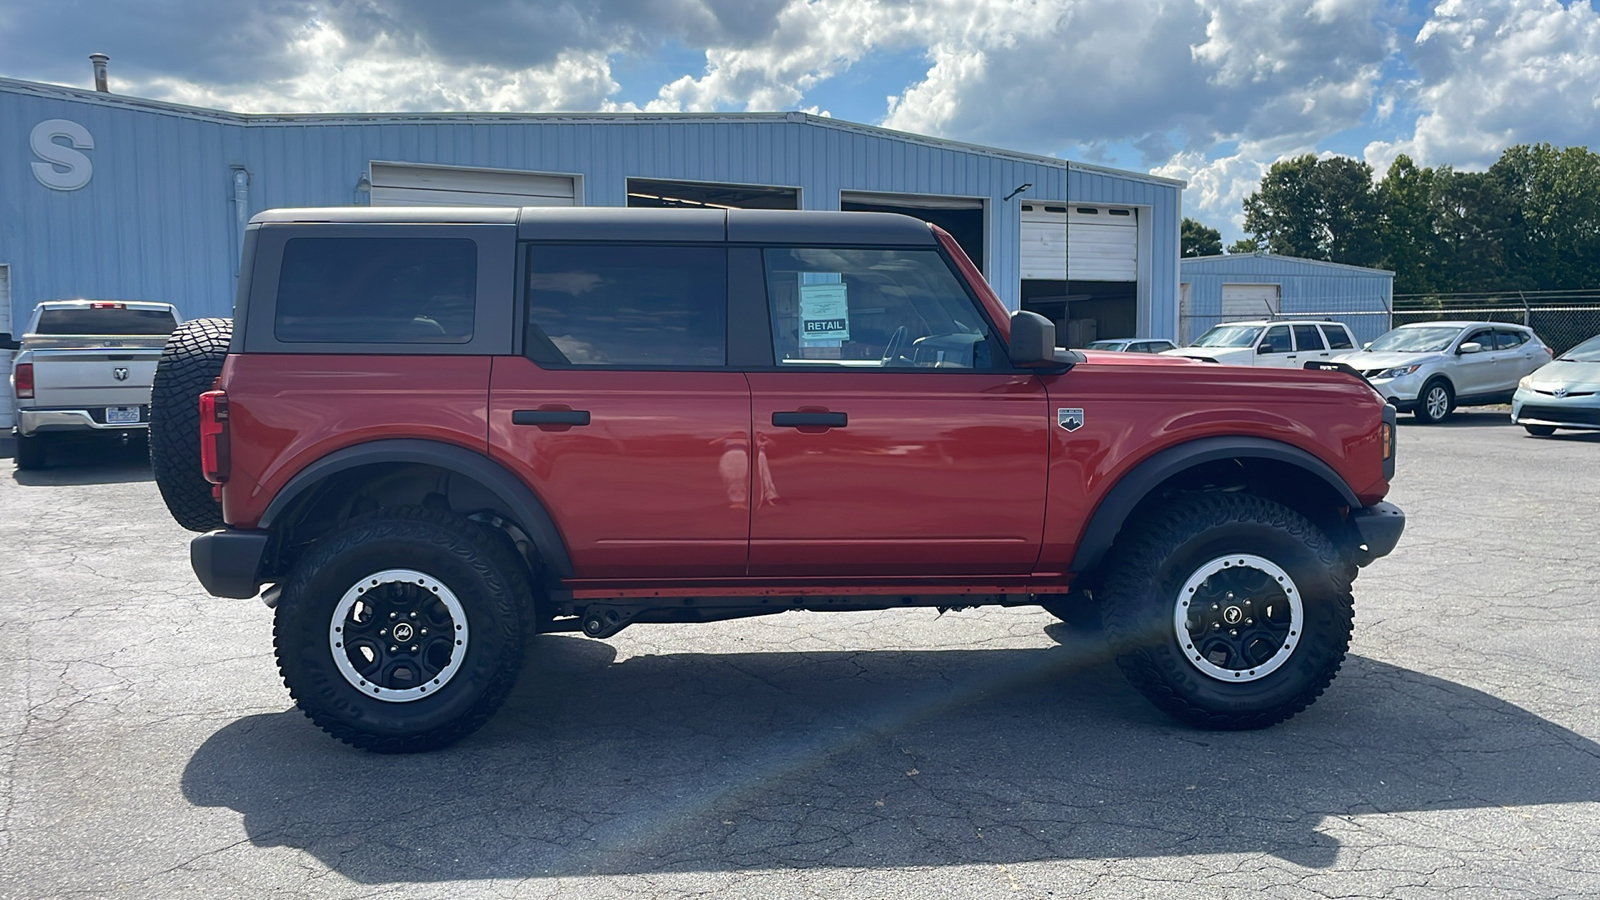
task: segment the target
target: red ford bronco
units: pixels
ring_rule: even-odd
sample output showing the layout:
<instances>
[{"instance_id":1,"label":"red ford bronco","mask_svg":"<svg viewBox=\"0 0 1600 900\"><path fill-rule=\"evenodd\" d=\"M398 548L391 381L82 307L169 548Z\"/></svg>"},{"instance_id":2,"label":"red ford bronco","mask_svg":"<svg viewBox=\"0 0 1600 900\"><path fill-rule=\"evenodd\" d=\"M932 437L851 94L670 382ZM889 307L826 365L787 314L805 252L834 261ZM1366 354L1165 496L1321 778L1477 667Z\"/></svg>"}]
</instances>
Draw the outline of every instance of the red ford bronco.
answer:
<instances>
[{"instance_id":1,"label":"red ford bronco","mask_svg":"<svg viewBox=\"0 0 1600 900\"><path fill-rule=\"evenodd\" d=\"M1349 646L1357 568L1393 550L1405 520L1384 501L1394 469L1394 413L1367 384L1342 372L1246 369L1158 357L1060 350L1050 321L1030 312L1008 313L951 237L922 221L886 214L735 210L357 209L267 211L249 225L234 318L189 321L173 334L156 373L151 423L153 467L170 511L193 531L192 566L212 595L262 598L275 609L276 657L289 692L315 724L352 745L393 753L441 747L480 727L513 687L529 633L569 631L604 639L632 623L705 622L789 611L1040 605L1071 624L1100 623L1126 675L1157 707L1203 728L1261 728L1302 711L1329 685Z\"/></svg>"}]
</instances>

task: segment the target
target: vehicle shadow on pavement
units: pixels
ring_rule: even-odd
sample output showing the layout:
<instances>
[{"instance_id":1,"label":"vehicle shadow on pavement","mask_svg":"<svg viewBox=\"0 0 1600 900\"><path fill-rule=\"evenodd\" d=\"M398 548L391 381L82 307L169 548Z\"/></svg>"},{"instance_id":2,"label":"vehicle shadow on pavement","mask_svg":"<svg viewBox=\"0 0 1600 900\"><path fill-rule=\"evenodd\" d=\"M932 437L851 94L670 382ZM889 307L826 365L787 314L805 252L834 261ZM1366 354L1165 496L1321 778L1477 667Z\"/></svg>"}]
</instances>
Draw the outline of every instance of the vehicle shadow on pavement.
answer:
<instances>
[{"instance_id":1,"label":"vehicle shadow on pavement","mask_svg":"<svg viewBox=\"0 0 1600 900\"><path fill-rule=\"evenodd\" d=\"M47 448L47 468L27 470L12 470L11 476L16 484L28 486L77 485L147 482L153 480L146 445L142 442L125 445L107 442L77 444L67 443Z\"/></svg>"},{"instance_id":2,"label":"vehicle shadow on pavement","mask_svg":"<svg viewBox=\"0 0 1600 900\"><path fill-rule=\"evenodd\" d=\"M1176 727L1127 687L1096 643L1057 626L1049 649L685 654L614 659L608 644L547 636L509 704L483 731L451 749L417 756L382 756L350 750L317 731L296 710L239 719L214 734L192 755L181 784L190 803L237 810L252 843L302 849L336 872L362 883L821 867L894 867L1263 852L1312 868L1332 867L1341 845L1318 829L1325 816L1600 801L1600 745L1480 691L1366 658L1351 657L1326 697L1293 721L1260 732L1214 733Z\"/></svg>"},{"instance_id":3,"label":"vehicle shadow on pavement","mask_svg":"<svg viewBox=\"0 0 1600 900\"><path fill-rule=\"evenodd\" d=\"M1512 423L1510 416L1510 406L1500 408L1460 409L1452 411L1442 422L1426 424L1419 421L1412 415L1403 414L1396 419L1399 425L1431 429L1492 427L1521 428Z\"/></svg>"}]
</instances>

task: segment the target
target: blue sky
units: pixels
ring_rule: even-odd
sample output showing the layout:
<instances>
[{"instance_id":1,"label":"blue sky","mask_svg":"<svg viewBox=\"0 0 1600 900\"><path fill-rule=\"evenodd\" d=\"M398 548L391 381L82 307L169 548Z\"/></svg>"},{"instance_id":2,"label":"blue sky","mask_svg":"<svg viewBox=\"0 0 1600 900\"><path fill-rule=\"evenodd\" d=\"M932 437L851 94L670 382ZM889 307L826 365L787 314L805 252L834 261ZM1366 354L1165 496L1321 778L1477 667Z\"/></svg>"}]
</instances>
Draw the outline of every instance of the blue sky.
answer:
<instances>
[{"instance_id":1,"label":"blue sky","mask_svg":"<svg viewBox=\"0 0 1600 900\"><path fill-rule=\"evenodd\" d=\"M1233 237L1239 236L1242 201L1274 160L1305 153L1342 154L1366 160L1381 174L1400 152L1426 164L1482 169L1513 143L1600 146L1600 18L1590 0L980 0L356 0L298 0L229 4L205 0L12 0L0 9L0 76L87 86L89 52L110 53L114 91L239 111L760 111L800 109L876 125L1186 179L1185 211Z\"/></svg>"}]
</instances>

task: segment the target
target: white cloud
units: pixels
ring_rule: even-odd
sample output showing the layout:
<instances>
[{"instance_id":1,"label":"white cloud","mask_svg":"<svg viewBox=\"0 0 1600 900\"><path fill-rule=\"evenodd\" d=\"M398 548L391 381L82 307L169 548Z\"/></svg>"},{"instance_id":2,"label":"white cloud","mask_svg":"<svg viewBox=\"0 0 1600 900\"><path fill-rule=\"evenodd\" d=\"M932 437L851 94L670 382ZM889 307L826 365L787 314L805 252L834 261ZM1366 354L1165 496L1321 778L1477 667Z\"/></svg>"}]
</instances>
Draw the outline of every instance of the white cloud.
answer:
<instances>
[{"instance_id":1,"label":"white cloud","mask_svg":"<svg viewBox=\"0 0 1600 900\"><path fill-rule=\"evenodd\" d=\"M130 84L129 92L195 105L221 107L247 112L592 110L599 108L617 87L611 76L604 52L564 53L545 65L524 69L507 69L484 65L449 64L427 52L427 48L382 32L365 42L354 41L329 22L313 21L300 28L284 50L293 74L243 87L161 76Z\"/></svg>"},{"instance_id":2,"label":"white cloud","mask_svg":"<svg viewBox=\"0 0 1600 900\"><path fill-rule=\"evenodd\" d=\"M1419 74L1409 88L1408 102L1419 112L1412 135L1393 141L1375 141L1365 149L1367 160L1384 169L1401 152L1423 164L1478 168L1488 166L1510 144L1547 141L1559 145L1600 144L1600 14L1585 0L1564 5L1554 0L1445 0L1437 6L1405 54Z\"/></svg>"}]
</instances>

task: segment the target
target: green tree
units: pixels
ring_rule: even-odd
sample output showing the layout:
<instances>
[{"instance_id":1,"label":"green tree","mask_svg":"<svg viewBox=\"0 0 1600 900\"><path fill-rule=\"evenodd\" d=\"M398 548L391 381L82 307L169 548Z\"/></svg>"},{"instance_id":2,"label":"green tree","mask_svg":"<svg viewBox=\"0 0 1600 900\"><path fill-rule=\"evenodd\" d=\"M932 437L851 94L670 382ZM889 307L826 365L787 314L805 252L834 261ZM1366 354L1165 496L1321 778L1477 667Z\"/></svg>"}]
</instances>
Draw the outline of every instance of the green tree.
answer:
<instances>
[{"instance_id":1,"label":"green tree","mask_svg":"<svg viewBox=\"0 0 1600 900\"><path fill-rule=\"evenodd\" d=\"M1600 283L1600 156L1583 147L1556 148L1547 143L1509 147L1487 173L1501 200L1506 217L1502 233L1507 280L1516 285L1549 290L1590 288Z\"/></svg>"},{"instance_id":2,"label":"green tree","mask_svg":"<svg viewBox=\"0 0 1600 900\"><path fill-rule=\"evenodd\" d=\"M1244 200L1245 229L1273 253L1364 266L1373 266L1382 260L1383 244L1379 224L1379 201L1373 185L1370 165L1345 157L1318 158L1309 154L1275 163L1261 181L1261 189Z\"/></svg>"},{"instance_id":3,"label":"green tree","mask_svg":"<svg viewBox=\"0 0 1600 900\"><path fill-rule=\"evenodd\" d=\"M1246 237L1237 240L1229 245L1226 252L1229 254L1247 254L1254 253L1262 249L1258 240L1252 237Z\"/></svg>"},{"instance_id":4,"label":"green tree","mask_svg":"<svg viewBox=\"0 0 1600 900\"><path fill-rule=\"evenodd\" d=\"M1447 292L1476 292L1515 289L1519 286L1507 275L1504 235L1509 214L1499 182L1486 173L1457 172L1447 165L1435 169L1430 211L1437 266L1436 289Z\"/></svg>"},{"instance_id":5,"label":"green tree","mask_svg":"<svg viewBox=\"0 0 1600 900\"><path fill-rule=\"evenodd\" d=\"M1436 175L1432 168L1418 168L1407 155L1399 155L1377 188L1380 217L1380 236L1384 250L1381 266L1395 272L1394 292L1401 294L1417 294L1436 291L1441 278L1438 269L1438 254L1432 220L1432 202Z\"/></svg>"},{"instance_id":6,"label":"green tree","mask_svg":"<svg viewBox=\"0 0 1600 900\"><path fill-rule=\"evenodd\" d=\"M1181 221L1180 232L1181 257L1188 258L1220 255L1222 251L1221 234L1217 229L1210 228L1195 220L1185 217Z\"/></svg>"}]
</instances>

